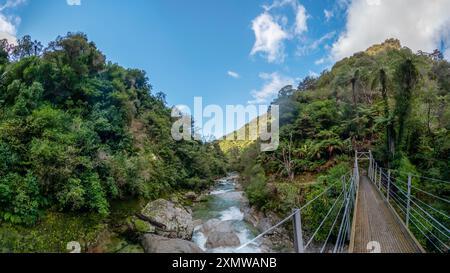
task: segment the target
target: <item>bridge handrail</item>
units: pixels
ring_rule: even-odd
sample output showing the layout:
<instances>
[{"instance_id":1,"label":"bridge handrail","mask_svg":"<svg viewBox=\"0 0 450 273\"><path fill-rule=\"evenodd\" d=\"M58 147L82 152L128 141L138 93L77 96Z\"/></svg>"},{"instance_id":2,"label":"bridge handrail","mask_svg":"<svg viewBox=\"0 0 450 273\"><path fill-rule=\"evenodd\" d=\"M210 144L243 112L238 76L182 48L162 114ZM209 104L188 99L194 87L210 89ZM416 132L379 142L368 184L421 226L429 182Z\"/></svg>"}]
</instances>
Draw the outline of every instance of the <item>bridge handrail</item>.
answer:
<instances>
[{"instance_id":1,"label":"bridge handrail","mask_svg":"<svg viewBox=\"0 0 450 273\"><path fill-rule=\"evenodd\" d=\"M343 201L340 207L333 223L330 229L326 239L323 245L322 246L320 253L324 253L325 250L330 238L331 238L332 233L338 221L340 214L340 213L344 207L344 205L347 203Z\"/></svg>"},{"instance_id":2,"label":"bridge handrail","mask_svg":"<svg viewBox=\"0 0 450 273\"><path fill-rule=\"evenodd\" d=\"M336 243L334 249L333 253L344 252L345 242L351 240L351 230L350 224L354 215L352 217L351 213L354 212L354 208L359 187L360 175L358 159L359 155L357 151L355 153L355 162L353 175L350 179L350 185L343 217L339 228L339 232ZM347 236L347 240L345 240L345 236Z\"/></svg>"},{"instance_id":3,"label":"bridge handrail","mask_svg":"<svg viewBox=\"0 0 450 273\"><path fill-rule=\"evenodd\" d=\"M394 195L392 196L396 202L396 205L400 207L398 208L406 215L407 208L406 207L406 201L401 199L396 193L392 192ZM443 235L448 238L450 238L449 236L433 224L415 209L412 207L411 206L411 210L415 212L423 219L429 224L437 230ZM439 242L441 240L431 231L427 229ZM420 221L416 218L414 214L411 214L411 215L416 221ZM443 243L444 246L448 247ZM403 203L400 202L402 201Z\"/></svg>"},{"instance_id":4,"label":"bridge handrail","mask_svg":"<svg viewBox=\"0 0 450 273\"><path fill-rule=\"evenodd\" d=\"M250 241L244 244L237 248L237 250L240 250L254 243L259 239L263 237L276 229L284 224L290 220L292 220L292 218L297 212L298 211L294 211L294 212L281 221L277 224L260 234Z\"/></svg>"},{"instance_id":5,"label":"bridge handrail","mask_svg":"<svg viewBox=\"0 0 450 273\"><path fill-rule=\"evenodd\" d=\"M443 228L446 232L450 234L450 229L449 229L443 225L430 214L414 201L412 199L415 199L427 205L427 204L422 201L413 195L410 195L411 198L410 202L415 205L432 220L437 224ZM391 186L393 186L401 193L407 198L408 198L408 194L394 183L391 180ZM394 194L398 197L397 198L399 199L406 203L405 205L401 204L404 206L407 205L407 201L403 200L394 192L391 193ZM412 207L410 208L413 210L423 217L419 212ZM426 220L429 223L435 227L428 219L424 218L422 219ZM441 213L443 212L441 212L428 205L431 208ZM404 183L406 183L402 181L397 179L397 181ZM443 214L443 216L445 216L450 219L447 215ZM444 234L444 236L450 237L449 235Z\"/></svg>"},{"instance_id":6,"label":"bridge handrail","mask_svg":"<svg viewBox=\"0 0 450 273\"><path fill-rule=\"evenodd\" d=\"M450 200L436 195L411 184L413 177L421 178L441 183L450 183L450 182L442 180L419 176L400 171L383 168L381 168L370 152L369 174L368 175L370 180L376 187L384 199L393 210L399 209L405 216L405 221L399 216L400 221L404 224L411 234L415 233L410 228L412 224L423 237L428 242L439 252L449 251L448 240L450 237L450 230L429 211L420 205L421 204L449 220L450 218L447 214L441 211L421 200L412 191L420 192L437 200L450 204ZM408 175L408 183L402 180L393 175L395 173ZM441 235L436 234L437 230ZM406 186L406 190L401 187ZM397 205L394 208L393 204ZM442 240L445 236L446 239Z\"/></svg>"},{"instance_id":7,"label":"bridge handrail","mask_svg":"<svg viewBox=\"0 0 450 273\"><path fill-rule=\"evenodd\" d=\"M341 196L344 196L345 189L343 189L339 196L336 199L334 203L318 227L313 234L305 246L305 251L313 241L315 238L315 237L323 226L328 218L329 217L341 198Z\"/></svg>"},{"instance_id":8,"label":"bridge handrail","mask_svg":"<svg viewBox=\"0 0 450 273\"><path fill-rule=\"evenodd\" d=\"M396 171L392 170L388 170L381 168L374 158L372 152L360 152L356 151L353 172L348 173L342 177L343 189L340 193L327 213L304 247L303 246L303 231L301 225L301 213L307 208L337 185L339 181L335 182L300 208L295 211L277 224L257 236L252 240L242 245L238 250L256 242L258 240L293 219L296 242L296 250L299 252L304 252L316 238L317 234L329 218L339 202L343 198L342 203L339 208L324 243L321 248L320 252L324 252L334 229L340 218L341 218L337 240L334 246L334 253L343 252L346 244L349 240L350 229L350 222L353 217L352 213L355 205L356 194L359 188L360 170L358 161L361 159L369 159L369 164L368 177L375 186L390 208L396 210L394 203L398 209L405 214L406 220L397 215L414 238L410 229L410 223L440 252L443 252L442 247L437 246L436 242L448 250L448 245L429 228L434 228L447 238L449 238L450 230L441 223L419 204L420 203L450 220L450 217L443 212L424 202L413 194L411 190L416 190L426 194L436 199L449 203L450 201L444 198L435 195L412 185L412 179L413 175L408 175L408 183L404 182L392 175ZM406 184L408 188L407 192L397 185L401 183ZM421 177L424 178L447 183L447 181ZM352 175L347 179L348 174ZM404 195L404 199L399 195ZM424 220L420 221L419 217Z\"/></svg>"},{"instance_id":9,"label":"bridge handrail","mask_svg":"<svg viewBox=\"0 0 450 273\"><path fill-rule=\"evenodd\" d=\"M437 196L431 193L417 187L413 185L411 185L411 188L421 192L429 196L442 201L450 204L450 200ZM395 180L399 182L400 182L405 185L408 185L408 183L402 180L398 179ZM386 175L383 173L382 171L383 175ZM412 174L411 177L413 177ZM415 176L418 177L420 176Z\"/></svg>"},{"instance_id":10,"label":"bridge handrail","mask_svg":"<svg viewBox=\"0 0 450 273\"><path fill-rule=\"evenodd\" d=\"M289 221L294 219L295 216L300 216L302 211L303 211L328 192L340 183L343 182L345 186L347 183L346 177L353 172L349 172L342 176L342 181L337 181L333 183L319 194L300 208L295 210L292 214L289 215L277 224L263 232L257 236L253 239L249 241L237 248L238 251L262 238L273 231ZM353 188L355 184L354 182L355 172L349 179L349 186L347 190L344 189L341 193L336 200L334 204L325 217L308 242L304 248L302 241L301 247L297 246L295 247L301 251L299 252L304 252L310 245L314 239L318 232L323 226L326 221L331 214L334 209L342 196L350 196L351 192L355 192ZM302 233L303 233L301 226L297 229ZM345 200L341 203L345 204L347 202ZM341 209L338 212L337 218L340 216L339 213Z\"/></svg>"},{"instance_id":11,"label":"bridge handrail","mask_svg":"<svg viewBox=\"0 0 450 273\"><path fill-rule=\"evenodd\" d=\"M382 168L383 170L398 173L409 175L413 176L411 177L421 178L436 182L441 183L450 184L450 181L443 180L439 179L433 178L417 175L402 171L390 169L384 168Z\"/></svg>"}]
</instances>

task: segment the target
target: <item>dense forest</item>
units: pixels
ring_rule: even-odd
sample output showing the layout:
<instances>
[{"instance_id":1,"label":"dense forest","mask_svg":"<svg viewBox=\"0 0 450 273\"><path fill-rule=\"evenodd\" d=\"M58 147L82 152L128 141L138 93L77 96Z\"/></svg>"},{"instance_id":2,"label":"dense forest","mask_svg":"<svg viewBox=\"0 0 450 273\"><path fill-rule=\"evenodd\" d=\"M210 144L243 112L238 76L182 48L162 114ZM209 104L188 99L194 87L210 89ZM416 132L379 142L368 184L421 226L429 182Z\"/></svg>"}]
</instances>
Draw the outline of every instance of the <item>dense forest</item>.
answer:
<instances>
[{"instance_id":1,"label":"dense forest","mask_svg":"<svg viewBox=\"0 0 450 273\"><path fill-rule=\"evenodd\" d=\"M337 181L351 169L354 150L371 151L384 167L395 170L404 181L409 174L450 181L450 65L437 50L430 54L422 52L415 53L400 44L399 40L391 39L340 61L329 70L324 71L319 77L306 77L298 87L288 86L279 91L279 95L273 103L280 106L280 147L276 152L260 153L258 142L239 144L225 141L221 144L230 158L230 162L242 173L247 193L252 203L263 210L277 212L284 216L314 197L333 182ZM333 199L329 196L303 215L306 226L313 226L324 217ZM448 198L450 194L449 184L413 179L414 185L436 195ZM434 206L445 212L450 210L448 203L427 200Z\"/></svg>"},{"instance_id":2,"label":"dense forest","mask_svg":"<svg viewBox=\"0 0 450 273\"><path fill-rule=\"evenodd\" d=\"M149 201L180 190L198 190L207 186L217 177L225 173L224 157L217 144L194 141L175 142L171 136L172 117L163 93L152 93L152 88L144 71L124 68L116 64L107 62L106 58L83 33L69 33L63 37L59 37L45 48L27 35L11 46L5 39L0 45L0 225L11 224L25 226L33 226L50 211L61 212L94 213L104 217L108 216L112 201L133 198L143 198Z\"/></svg>"},{"instance_id":3,"label":"dense forest","mask_svg":"<svg viewBox=\"0 0 450 273\"><path fill-rule=\"evenodd\" d=\"M132 200L152 200L185 191L199 191L209 187L215 178L222 176L229 170L240 171L243 185L251 204L263 211L272 211L284 216L319 194L324 188L338 180L351 169L354 150L371 151L384 167L397 171L400 177L409 174L450 181L450 65L438 50L432 53L413 52L394 38L340 61L317 77L306 77L298 87L285 86L273 103L280 106L280 148L273 152L260 152L258 141L232 142L174 141L171 136L172 118L163 93L154 93L145 72L137 69L128 69L107 61L101 51L83 33L69 33L44 46L27 35L13 45L4 40L0 44L0 251L34 252L39 251L61 251L72 237L86 236L86 240L93 240L102 229L98 224L116 217L115 204ZM302 214L306 230L315 225L328 210L335 191ZM450 185L414 179L414 185L441 197L450 198ZM431 200L426 203L446 212L450 210L448 204Z\"/></svg>"}]
</instances>

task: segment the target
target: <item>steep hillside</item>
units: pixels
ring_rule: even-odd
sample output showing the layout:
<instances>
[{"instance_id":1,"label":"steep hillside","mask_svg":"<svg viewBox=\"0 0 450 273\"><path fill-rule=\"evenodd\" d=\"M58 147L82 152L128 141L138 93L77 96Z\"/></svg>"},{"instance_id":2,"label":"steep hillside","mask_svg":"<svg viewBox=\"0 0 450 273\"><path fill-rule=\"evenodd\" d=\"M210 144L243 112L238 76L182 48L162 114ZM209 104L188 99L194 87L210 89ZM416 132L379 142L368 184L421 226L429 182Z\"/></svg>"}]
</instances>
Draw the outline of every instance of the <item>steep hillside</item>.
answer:
<instances>
[{"instance_id":1,"label":"steep hillside","mask_svg":"<svg viewBox=\"0 0 450 273\"><path fill-rule=\"evenodd\" d=\"M377 158L383 162L383 167L394 169L402 173L408 173L450 181L450 65L438 51L428 54L421 52L415 54L409 48L401 47L399 41L392 39L382 44L373 46L366 51L337 62L330 71L325 71L317 78L307 77L296 89L289 85L281 90L279 96L273 103L280 106L281 140L280 148L276 152L261 153L257 141L247 147L237 158L247 192L252 203L264 210L276 211L282 214L289 213L292 209L300 206L331 183L339 180L350 168L354 150L372 150ZM440 196L450 196L450 189L448 184L427 183L414 179L413 183L419 187ZM322 204L305 213L304 220L307 225L323 218L328 201L324 200ZM449 211L448 204L432 204L444 211Z\"/></svg>"},{"instance_id":2,"label":"steep hillside","mask_svg":"<svg viewBox=\"0 0 450 273\"><path fill-rule=\"evenodd\" d=\"M170 132L172 124L171 109L165 104L165 95L161 93L153 94L145 72L137 69L126 69L116 64L106 62L106 58L84 34L70 32L67 36L59 37L44 49L40 43L27 36L20 40L17 46L11 46L3 39L0 49L0 223L34 225L47 211L70 212L92 212L104 216L108 216L112 201L133 198L153 199L184 189L200 189L208 185L214 177L224 174L224 159L217 145L193 141L174 142Z\"/></svg>"}]
</instances>

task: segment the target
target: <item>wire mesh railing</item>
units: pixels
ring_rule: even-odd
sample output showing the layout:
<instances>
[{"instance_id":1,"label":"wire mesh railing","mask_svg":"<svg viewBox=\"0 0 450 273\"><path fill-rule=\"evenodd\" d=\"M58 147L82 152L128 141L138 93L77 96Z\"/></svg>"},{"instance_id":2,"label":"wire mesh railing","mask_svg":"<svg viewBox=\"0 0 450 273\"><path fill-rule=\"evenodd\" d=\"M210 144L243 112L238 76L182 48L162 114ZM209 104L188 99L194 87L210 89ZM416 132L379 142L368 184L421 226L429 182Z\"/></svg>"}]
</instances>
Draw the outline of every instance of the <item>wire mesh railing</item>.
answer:
<instances>
[{"instance_id":1,"label":"wire mesh railing","mask_svg":"<svg viewBox=\"0 0 450 273\"><path fill-rule=\"evenodd\" d=\"M408 230L423 248L430 252L449 252L450 238L450 219L449 215L450 201L444 196L440 196L436 193L420 187L419 179L424 179L433 183L440 183L449 188L450 182L416 175L407 174L407 183L402 177L406 174L401 172L382 168L374 158L371 152L356 152L353 171L341 177L341 181L336 181L302 206L277 224L256 237L239 248L240 249L252 244L258 244L259 240L285 224L292 222L294 231L295 251L299 253L308 252L317 252L321 253L328 252L339 253L346 252L350 243L355 207L361 172L359 161L366 159L369 163L367 175L389 206ZM317 213L317 206L323 210L323 218L316 221L317 225L301 225L305 215L310 211ZM318 204L320 200L327 200L329 205L325 210Z\"/></svg>"},{"instance_id":2,"label":"wire mesh railing","mask_svg":"<svg viewBox=\"0 0 450 273\"><path fill-rule=\"evenodd\" d=\"M434 183L442 183L444 187L448 187L449 182L437 179L428 178L399 171L382 168L379 163L375 160L371 153L368 174L369 178L379 191L389 205L396 213L399 218L406 227L414 236L425 250L429 252L448 253L450 242L450 219L449 215L450 207L450 200L424 187L428 184L424 180Z\"/></svg>"},{"instance_id":3,"label":"wire mesh railing","mask_svg":"<svg viewBox=\"0 0 450 273\"><path fill-rule=\"evenodd\" d=\"M341 177L341 181L336 181L301 207L274 226L257 236L252 240L239 247L238 250L242 249L253 244L257 245L259 240L285 224L292 222L294 232L294 245L296 253L313 252L317 252L322 253L327 252L340 253L345 252L350 240L354 208L356 200L356 193L358 189L360 172L357 158L356 157L353 171ZM325 209L324 217L318 221L316 226L311 225L309 222L307 226L302 225L303 215L311 209L313 213L317 213L314 206L318 204L320 200L331 200L330 206Z\"/></svg>"}]
</instances>

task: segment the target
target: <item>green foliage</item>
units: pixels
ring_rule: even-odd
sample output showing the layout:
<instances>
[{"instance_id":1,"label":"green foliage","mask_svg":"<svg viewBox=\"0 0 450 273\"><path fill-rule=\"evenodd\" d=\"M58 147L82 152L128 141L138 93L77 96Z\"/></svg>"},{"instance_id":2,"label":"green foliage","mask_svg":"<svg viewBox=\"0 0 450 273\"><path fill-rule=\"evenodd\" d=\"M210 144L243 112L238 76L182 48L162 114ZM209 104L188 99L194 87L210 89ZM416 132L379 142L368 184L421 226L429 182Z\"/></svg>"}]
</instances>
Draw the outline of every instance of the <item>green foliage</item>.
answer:
<instances>
[{"instance_id":1,"label":"green foliage","mask_svg":"<svg viewBox=\"0 0 450 273\"><path fill-rule=\"evenodd\" d=\"M256 142L238 150L241 154L235 155L245 183L260 185L251 189L263 188L263 182L256 183L252 171L255 167L258 172L265 175L268 191L262 202L255 198L254 203L261 207L279 212L283 216L320 194L325 188L351 169L350 163L355 151L372 150L382 167L393 169L398 180L408 183L408 173L413 175L412 182L415 187L448 199L450 193L449 187L414 177L423 176L450 181L450 90L449 63L441 58L438 50L432 54L414 53L409 49L401 46L399 40L392 39L337 62L330 71L324 71L318 79L306 78L295 91L290 85L281 89L278 96L273 103L280 106L280 148L274 152L260 153ZM319 199L302 214L306 229L312 233L327 212L340 192L335 191ZM444 212L449 211L448 204L433 201L429 196L417 190L412 191L423 200ZM312 176L318 177L315 183L299 183L302 178ZM417 229L415 233L421 241L427 241ZM434 217L444 222L448 220L437 213ZM233 144L225 142L228 150L233 150ZM401 183L400 187L406 190L406 183ZM322 230L328 230L328 222ZM321 238L325 234L320 233L317 237Z\"/></svg>"},{"instance_id":2,"label":"green foliage","mask_svg":"<svg viewBox=\"0 0 450 273\"><path fill-rule=\"evenodd\" d=\"M250 179L246 188L246 192L250 202L255 205L263 209L268 200L268 193L265 174L263 168L259 165L255 165L250 172Z\"/></svg>"},{"instance_id":3,"label":"green foliage","mask_svg":"<svg viewBox=\"0 0 450 273\"><path fill-rule=\"evenodd\" d=\"M397 68L395 81L398 86L395 95L396 106L394 112L398 120L398 125L397 142L401 149L406 145L404 138L406 134L405 129L406 123L409 119L411 111L412 99L414 90L418 81L419 74L412 60L408 59Z\"/></svg>"},{"instance_id":4,"label":"green foliage","mask_svg":"<svg viewBox=\"0 0 450 273\"><path fill-rule=\"evenodd\" d=\"M43 216L37 224L32 227L26 226L14 225L9 223L5 223L0 226L0 253L65 253L69 252L66 248L68 242L76 241L80 243L82 248L82 252L86 252L95 244L105 228L101 218L95 214L85 214L79 213L75 214L61 213L56 213L52 212Z\"/></svg>"},{"instance_id":5,"label":"green foliage","mask_svg":"<svg viewBox=\"0 0 450 273\"><path fill-rule=\"evenodd\" d=\"M283 88L274 103L280 105L281 126L280 147L277 151L257 156L266 172L282 179L288 178L287 164L296 176L306 172L319 172L333 165L337 156L351 153L353 149L375 151L377 158L382 159L387 167L395 167L401 157L407 158L419 174L449 180L448 161L448 129L450 125L450 97L447 76L450 65L447 61L430 57L425 54L414 54L410 49L401 47L398 40L391 39L380 45L375 45L365 52L361 52L337 62L330 71L325 71L318 79L307 78L296 91L289 87ZM287 162L286 157L292 158Z\"/></svg>"},{"instance_id":6,"label":"green foliage","mask_svg":"<svg viewBox=\"0 0 450 273\"><path fill-rule=\"evenodd\" d=\"M30 172L24 177L14 173L9 173L5 176L0 178L0 204L2 208L0 211L0 217L4 220L16 224L30 224L35 222L39 216L39 209L43 202L42 198L39 191L39 187L36 179Z\"/></svg>"},{"instance_id":7,"label":"green foliage","mask_svg":"<svg viewBox=\"0 0 450 273\"><path fill-rule=\"evenodd\" d=\"M11 46L4 40L0 45L0 184L0 222L30 225L36 223L40 215L51 208L64 212L92 212L102 216L109 215L111 202L118 199L143 197L147 199L156 199L174 191L186 189L203 189L215 178L226 173L226 160L216 143L174 141L171 136L172 121L170 108L165 105L165 94L154 94L144 71L124 68L116 64L107 63L104 55L82 33L69 33L52 42L42 51L42 45L28 36L19 39L17 46Z\"/></svg>"}]
</instances>

